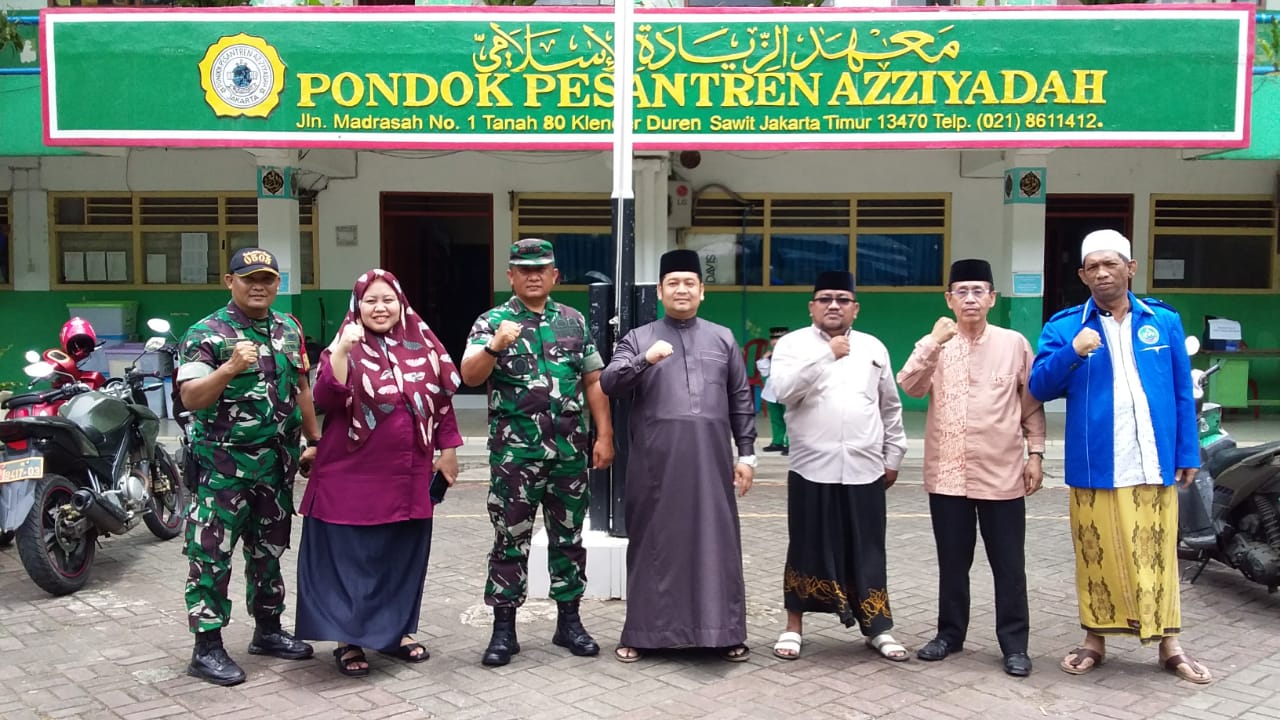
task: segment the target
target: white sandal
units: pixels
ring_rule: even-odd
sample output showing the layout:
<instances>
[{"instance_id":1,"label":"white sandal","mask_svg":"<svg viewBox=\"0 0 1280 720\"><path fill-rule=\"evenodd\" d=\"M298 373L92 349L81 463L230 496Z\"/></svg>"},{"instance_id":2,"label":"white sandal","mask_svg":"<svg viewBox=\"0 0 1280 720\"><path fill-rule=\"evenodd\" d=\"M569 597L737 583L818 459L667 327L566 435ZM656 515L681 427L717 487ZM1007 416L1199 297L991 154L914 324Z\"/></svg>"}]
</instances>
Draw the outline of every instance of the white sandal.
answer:
<instances>
[{"instance_id":1,"label":"white sandal","mask_svg":"<svg viewBox=\"0 0 1280 720\"><path fill-rule=\"evenodd\" d=\"M784 631L779 637L773 648L773 653L775 656L785 660L797 660L800 656L800 652L803 640L800 633L788 631Z\"/></svg>"},{"instance_id":2,"label":"white sandal","mask_svg":"<svg viewBox=\"0 0 1280 720\"><path fill-rule=\"evenodd\" d=\"M904 646L894 639L890 633L886 632L873 637L866 639L867 646L875 650L882 656L890 661L899 662L905 662L910 658L907 650Z\"/></svg>"}]
</instances>

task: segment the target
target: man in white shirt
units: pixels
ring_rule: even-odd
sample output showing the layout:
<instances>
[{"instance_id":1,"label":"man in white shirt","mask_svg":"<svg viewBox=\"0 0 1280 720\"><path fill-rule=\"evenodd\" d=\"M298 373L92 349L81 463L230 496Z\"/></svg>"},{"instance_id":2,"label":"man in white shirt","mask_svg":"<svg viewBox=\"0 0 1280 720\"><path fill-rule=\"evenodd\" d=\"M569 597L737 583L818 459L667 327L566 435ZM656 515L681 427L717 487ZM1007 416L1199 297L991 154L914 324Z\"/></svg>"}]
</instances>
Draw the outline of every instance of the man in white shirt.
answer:
<instances>
[{"instance_id":1,"label":"man in white shirt","mask_svg":"<svg viewBox=\"0 0 1280 720\"><path fill-rule=\"evenodd\" d=\"M788 613L787 626L773 649L776 656L789 660L799 657L802 641L802 621L804 612L834 612L848 628L857 623L869 646L891 661L907 661L907 649L890 634L893 623L886 585L886 489L895 483L906 448L900 400L886 347L873 336L850 329L859 310L852 275L845 271L820 273L808 308L814 324L783 336L773 352L770 382L779 402L785 403L791 452L788 485L789 544L784 577L784 603Z\"/></svg>"}]
</instances>

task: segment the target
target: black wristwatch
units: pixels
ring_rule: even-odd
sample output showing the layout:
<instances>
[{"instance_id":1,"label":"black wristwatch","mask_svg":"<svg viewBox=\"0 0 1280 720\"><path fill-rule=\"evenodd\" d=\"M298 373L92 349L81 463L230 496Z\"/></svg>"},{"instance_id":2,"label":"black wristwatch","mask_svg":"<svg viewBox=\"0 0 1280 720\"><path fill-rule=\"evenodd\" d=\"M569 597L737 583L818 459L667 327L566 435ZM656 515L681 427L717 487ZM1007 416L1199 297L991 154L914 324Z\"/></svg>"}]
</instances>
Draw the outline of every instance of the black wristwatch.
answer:
<instances>
[{"instance_id":1,"label":"black wristwatch","mask_svg":"<svg viewBox=\"0 0 1280 720\"><path fill-rule=\"evenodd\" d=\"M1038 456L1043 460L1044 456L1044 451L1031 451L1027 453L1029 457L1033 455Z\"/></svg>"},{"instance_id":2,"label":"black wristwatch","mask_svg":"<svg viewBox=\"0 0 1280 720\"><path fill-rule=\"evenodd\" d=\"M318 440L312 440L308 439L306 442L306 448L314 448L318 447Z\"/></svg>"},{"instance_id":3,"label":"black wristwatch","mask_svg":"<svg viewBox=\"0 0 1280 720\"><path fill-rule=\"evenodd\" d=\"M489 345L485 344L482 349L488 354L496 358L500 357L502 355L499 351L492 349Z\"/></svg>"}]
</instances>

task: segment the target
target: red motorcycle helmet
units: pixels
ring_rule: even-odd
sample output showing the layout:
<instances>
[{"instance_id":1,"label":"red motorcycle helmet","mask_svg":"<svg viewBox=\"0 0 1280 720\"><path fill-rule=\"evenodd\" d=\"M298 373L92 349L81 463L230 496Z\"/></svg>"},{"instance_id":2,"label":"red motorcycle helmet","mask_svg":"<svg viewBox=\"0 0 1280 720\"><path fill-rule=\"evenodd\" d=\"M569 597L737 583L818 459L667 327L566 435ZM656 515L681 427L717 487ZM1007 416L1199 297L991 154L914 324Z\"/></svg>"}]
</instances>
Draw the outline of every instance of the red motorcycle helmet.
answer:
<instances>
[{"instance_id":1,"label":"red motorcycle helmet","mask_svg":"<svg viewBox=\"0 0 1280 720\"><path fill-rule=\"evenodd\" d=\"M91 324L85 319L78 317L73 317L63 325L60 334L60 344L64 351L77 363L89 357L93 352L97 344L97 336Z\"/></svg>"}]
</instances>

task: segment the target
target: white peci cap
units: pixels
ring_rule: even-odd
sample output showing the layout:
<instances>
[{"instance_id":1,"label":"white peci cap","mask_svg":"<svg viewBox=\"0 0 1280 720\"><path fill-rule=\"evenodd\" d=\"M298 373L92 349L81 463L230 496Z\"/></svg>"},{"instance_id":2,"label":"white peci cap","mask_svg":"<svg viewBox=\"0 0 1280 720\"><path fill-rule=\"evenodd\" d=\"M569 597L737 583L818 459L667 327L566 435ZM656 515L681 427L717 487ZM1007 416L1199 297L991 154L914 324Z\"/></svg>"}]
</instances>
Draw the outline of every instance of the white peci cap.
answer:
<instances>
[{"instance_id":1,"label":"white peci cap","mask_svg":"<svg viewBox=\"0 0 1280 720\"><path fill-rule=\"evenodd\" d=\"M1089 233L1083 240L1081 248L1081 263L1089 255L1095 252L1111 250L1117 252L1126 260L1132 260L1131 247L1131 242L1123 235L1115 230L1105 229Z\"/></svg>"}]
</instances>

